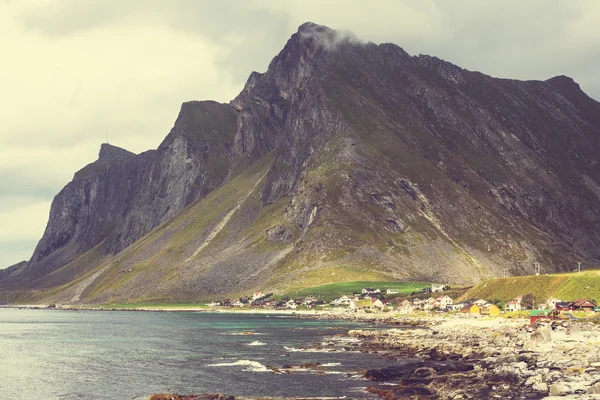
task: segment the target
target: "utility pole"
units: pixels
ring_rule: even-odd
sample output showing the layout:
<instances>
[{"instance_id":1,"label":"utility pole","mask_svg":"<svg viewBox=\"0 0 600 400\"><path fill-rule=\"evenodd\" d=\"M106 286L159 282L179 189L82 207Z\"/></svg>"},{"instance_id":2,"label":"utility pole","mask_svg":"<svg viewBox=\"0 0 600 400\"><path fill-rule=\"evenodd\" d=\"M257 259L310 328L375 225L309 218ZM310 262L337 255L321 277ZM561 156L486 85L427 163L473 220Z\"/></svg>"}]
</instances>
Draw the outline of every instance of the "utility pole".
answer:
<instances>
[{"instance_id":1,"label":"utility pole","mask_svg":"<svg viewBox=\"0 0 600 400\"><path fill-rule=\"evenodd\" d=\"M581 262L578 262L578 273L580 276L581 270Z\"/></svg>"},{"instance_id":2,"label":"utility pole","mask_svg":"<svg viewBox=\"0 0 600 400\"><path fill-rule=\"evenodd\" d=\"M535 263L534 264L534 269L535 275L541 275L541 265L537 262Z\"/></svg>"}]
</instances>

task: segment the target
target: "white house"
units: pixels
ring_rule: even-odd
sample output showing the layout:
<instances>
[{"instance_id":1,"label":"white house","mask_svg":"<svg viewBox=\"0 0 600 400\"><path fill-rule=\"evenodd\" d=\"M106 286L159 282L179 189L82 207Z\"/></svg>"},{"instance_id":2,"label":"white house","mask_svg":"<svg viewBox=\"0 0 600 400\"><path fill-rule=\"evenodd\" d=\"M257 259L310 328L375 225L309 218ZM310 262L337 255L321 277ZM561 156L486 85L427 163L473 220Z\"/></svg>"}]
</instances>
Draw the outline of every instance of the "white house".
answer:
<instances>
[{"instance_id":1,"label":"white house","mask_svg":"<svg viewBox=\"0 0 600 400\"><path fill-rule=\"evenodd\" d=\"M243 307L246 305L239 300L239 299L232 303L233 308L234 307Z\"/></svg>"},{"instance_id":2,"label":"white house","mask_svg":"<svg viewBox=\"0 0 600 400\"><path fill-rule=\"evenodd\" d=\"M562 302L562 300L555 298L551 298L546 301L546 305L547 305L549 309L553 310L556 309L556 303Z\"/></svg>"},{"instance_id":3,"label":"white house","mask_svg":"<svg viewBox=\"0 0 600 400\"><path fill-rule=\"evenodd\" d=\"M294 309L298 306L297 305L293 300L289 300L285 303L285 307L289 309Z\"/></svg>"},{"instance_id":4,"label":"white house","mask_svg":"<svg viewBox=\"0 0 600 400\"><path fill-rule=\"evenodd\" d=\"M489 302L483 299L479 299L474 302L474 304L475 304L480 307L485 305Z\"/></svg>"},{"instance_id":5,"label":"white house","mask_svg":"<svg viewBox=\"0 0 600 400\"><path fill-rule=\"evenodd\" d=\"M312 302L317 301L317 298L313 296L307 296L304 300L304 304L306 305L310 305Z\"/></svg>"},{"instance_id":6,"label":"white house","mask_svg":"<svg viewBox=\"0 0 600 400\"><path fill-rule=\"evenodd\" d=\"M399 292L399 290L397 289L387 289L386 292L386 294L398 294Z\"/></svg>"},{"instance_id":7,"label":"white house","mask_svg":"<svg viewBox=\"0 0 600 400\"><path fill-rule=\"evenodd\" d=\"M381 290L377 288L363 288L362 290L362 294L380 294L381 292Z\"/></svg>"},{"instance_id":8,"label":"white house","mask_svg":"<svg viewBox=\"0 0 600 400\"><path fill-rule=\"evenodd\" d=\"M463 303L458 303L454 304L452 303L447 306L447 310L452 311L459 311L466 305Z\"/></svg>"},{"instance_id":9,"label":"white house","mask_svg":"<svg viewBox=\"0 0 600 400\"><path fill-rule=\"evenodd\" d=\"M431 286L431 292L433 293L440 292L444 291L444 287L447 286L443 284L435 285L435 284Z\"/></svg>"},{"instance_id":10,"label":"white house","mask_svg":"<svg viewBox=\"0 0 600 400\"><path fill-rule=\"evenodd\" d=\"M435 306L439 308L439 309L446 310L448 306L452 304L453 303L453 299L446 295L442 296L440 296L436 298L435 302Z\"/></svg>"},{"instance_id":11,"label":"white house","mask_svg":"<svg viewBox=\"0 0 600 400\"><path fill-rule=\"evenodd\" d=\"M206 304L206 305L212 307L221 305L220 304L220 303L212 301L212 302Z\"/></svg>"},{"instance_id":12,"label":"white house","mask_svg":"<svg viewBox=\"0 0 600 400\"><path fill-rule=\"evenodd\" d=\"M413 306L419 307L423 304L423 300L418 298L414 298L412 302Z\"/></svg>"},{"instance_id":13,"label":"white house","mask_svg":"<svg viewBox=\"0 0 600 400\"><path fill-rule=\"evenodd\" d=\"M518 311L522 309L522 307L521 303L522 297L516 297L505 305L505 311L509 311L510 312L514 311Z\"/></svg>"},{"instance_id":14,"label":"white house","mask_svg":"<svg viewBox=\"0 0 600 400\"><path fill-rule=\"evenodd\" d=\"M414 312L414 307L409 304L407 305L402 305L395 310L400 314L410 314Z\"/></svg>"},{"instance_id":15,"label":"white house","mask_svg":"<svg viewBox=\"0 0 600 400\"><path fill-rule=\"evenodd\" d=\"M353 299L345 295L342 296L330 302L331 305L338 306L348 306Z\"/></svg>"}]
</instances>

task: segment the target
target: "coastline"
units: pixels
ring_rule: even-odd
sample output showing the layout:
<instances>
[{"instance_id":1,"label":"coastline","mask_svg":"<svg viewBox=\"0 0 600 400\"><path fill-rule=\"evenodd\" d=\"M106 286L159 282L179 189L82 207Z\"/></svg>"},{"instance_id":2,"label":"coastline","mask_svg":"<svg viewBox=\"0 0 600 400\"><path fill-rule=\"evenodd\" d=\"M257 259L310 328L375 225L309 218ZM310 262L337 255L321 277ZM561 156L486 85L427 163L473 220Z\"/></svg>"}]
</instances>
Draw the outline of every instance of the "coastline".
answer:
<instances>
[{"instance_id":1,"label":"coastline","mask_svg":"<svg viewBox=\"0 0 600 400\"><path fill-rule=\"evenodd\" d=\"M545 399L561 398L566 399L600 399L600 326L588 322L580 323L564 320L540 320L533 324L521 319L474 317L459 314L455 315L399 316L392 313L349 312L341 309L325 310L302 310L155 308L116 309L103 307L61 307L56 310L174 312L200 312L213 313L279 315L292 317L355 321L399 325L395 328L350 330L346 336L359 340L355 345L361 353L374 353L393 362L391 367L364 372L365 384L371 393L390 400L414 397L425 399L466 399L470 398ZM19 306L23 308L44 308L40 306Z\"/></svg>"}]
</instances>

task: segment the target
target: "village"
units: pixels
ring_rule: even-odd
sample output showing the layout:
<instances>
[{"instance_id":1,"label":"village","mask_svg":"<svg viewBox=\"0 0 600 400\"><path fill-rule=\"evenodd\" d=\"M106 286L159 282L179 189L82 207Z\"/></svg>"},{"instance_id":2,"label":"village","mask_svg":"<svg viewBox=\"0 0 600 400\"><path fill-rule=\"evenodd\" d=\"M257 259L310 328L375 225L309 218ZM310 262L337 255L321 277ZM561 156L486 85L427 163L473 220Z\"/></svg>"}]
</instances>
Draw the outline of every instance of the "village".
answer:
<instances>
[{"instance_id":1,"label":"village","mask_svg":"<svg viewBox=\"0 0 600 400\"><path fill-rule=\"evenodd\" d=\"M579 299L571 301L563 301L557 298L551 298L540 301L530 294L519 296L507 302L491 299L473 299L457 302L449 295L445 293L451 289L449 285L441 284L433 284L409 295L400 295L398 289L391 288L385 289L366 287L359 292L343 295L330 301L323 300L316 296L311 296L292 298L287 297L277 298L271 293L254 292L251 296L208 303L209 307L220 307L274 309L310 309L343 308L351 311L378 312L393 312L394 314L405 315L421 313L457 313L475 316L492 316L529 311L532 321L541 318L551 318L562 313L571 312L600 313L600 306L592 299Z\"/></svg>"}]
</instances>

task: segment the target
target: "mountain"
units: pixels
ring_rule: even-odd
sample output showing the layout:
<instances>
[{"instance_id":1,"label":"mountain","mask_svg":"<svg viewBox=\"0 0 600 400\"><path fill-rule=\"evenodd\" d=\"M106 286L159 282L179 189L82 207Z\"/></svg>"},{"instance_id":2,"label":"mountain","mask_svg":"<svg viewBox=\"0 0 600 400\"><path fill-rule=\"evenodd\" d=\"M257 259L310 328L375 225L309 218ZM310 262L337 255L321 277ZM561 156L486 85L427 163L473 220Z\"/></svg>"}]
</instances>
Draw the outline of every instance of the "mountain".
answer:
<instances>
[{"instance_id":1,"label":"mountain","mask_svg":"<svg viewBox=\"0 0 600 400\"><path fill-rule=\"evenodd\" d=\"M158 149L137 155L105 143L97 161L80 170L54 200L46 230L29 262L0 280L0 290L8 301L106 302L111 301L176 300L195 301L244 293L257 289L282 292L337 281L374 280L433 281L466 284L502 274L504 268L517 275L533 273L533 262L541 262L545 271L567 271L578 260L589 265L600 262L600 169L600 104L586 95L572 79L561 75L545 81L521 81L488 77L430 56L411 56L395 44L364 43L351 35L307 22L292 36L264 73L252 73L241 93L227 105L213 102L185 102L171 131Z\"/></svg>"}]
</instances>

